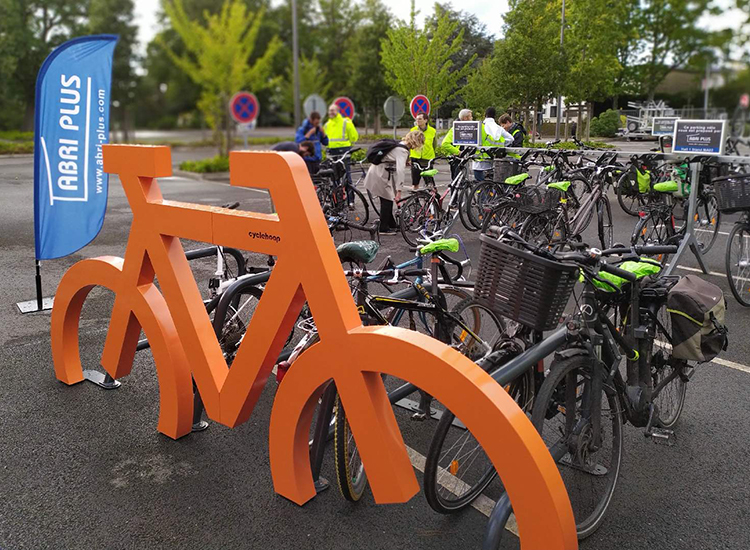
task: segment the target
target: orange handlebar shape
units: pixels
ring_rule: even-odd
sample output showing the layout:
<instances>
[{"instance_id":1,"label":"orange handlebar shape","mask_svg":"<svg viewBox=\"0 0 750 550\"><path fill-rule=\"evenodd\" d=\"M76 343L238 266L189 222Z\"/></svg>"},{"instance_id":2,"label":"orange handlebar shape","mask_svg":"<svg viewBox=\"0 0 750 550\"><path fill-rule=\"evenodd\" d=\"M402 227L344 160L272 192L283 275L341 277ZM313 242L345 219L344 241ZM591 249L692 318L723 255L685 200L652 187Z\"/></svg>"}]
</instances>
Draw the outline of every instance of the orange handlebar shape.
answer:
<instances>
[{"instance_id":1,"label":"orange handlebar shape","mask_svg":"<svg viewBox=\"0 0 750 550\"><path fill-rule=\"evenodd\" d=\"M124 260L112 257L86 259L73 266L60 282L52 315L51 338L56 377L69 385L83 380L78 340L78 326L82 304L93 286L109 287L116 295L101 364L115 379L130 373L140 330L145 330L153 352L160 388L159 431L175 439L191 432L194 377L209 418L233 428L248 419L305 301L309 303L321 340L300 356L280 384L271 413L269 444L273 482L277 493L301 505L315 496L308 449L309 430L318 399L328 381L333 379L348 417L377 503L405 502L418 491L418 485L380 375L386 373L416 384L452 410L477 438L498 471L513 504L523 549L566 550L577 548L574 516L558 470L537 432L510 396L481 368L447 345L421 334L396 327L363 327L303 159L292 153L231 152L230 160L231 185L269 189L279 217L163 200L156 178L171 176L171 155L167 147L104 145L104 171L119 175L134 215ZM186 238L273 255L279 257L230 370L227 366L179 239Z\"/></svg>"}]
</instances>

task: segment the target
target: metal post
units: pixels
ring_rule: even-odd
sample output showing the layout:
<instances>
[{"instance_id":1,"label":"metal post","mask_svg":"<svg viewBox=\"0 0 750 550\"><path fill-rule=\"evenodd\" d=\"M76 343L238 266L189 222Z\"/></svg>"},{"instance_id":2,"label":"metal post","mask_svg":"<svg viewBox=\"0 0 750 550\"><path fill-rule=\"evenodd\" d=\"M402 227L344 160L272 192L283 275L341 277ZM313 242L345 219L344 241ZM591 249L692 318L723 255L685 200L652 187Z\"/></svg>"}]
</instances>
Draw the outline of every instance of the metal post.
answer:
<instances>
[{"instance_id":1,"label":"metal post","mask_svg":"<svg viewBox=\"0 0 750 550\"><path fill-rule=\"evenodd\" d=\"M704 99L704 118L708 118L707 111L708 111L709 97L710 78L711 72L711 61L707 59L706 70L705 82Z\"/></svg>"},{"instance_id":2,"label":"metal post","mask_svg":"<svg viewBox=\"0 0 750 550\"><path fill-rule=\"evenodd\" d=\"M324 391L319 406L319 411L317 421L315 426L312 444L310 450L310 457L312 476L314 480L316 492L319 493L327 489L330 485L329 481L320 476L321 469L327 443L336 395L336 388L332 381Z\"/></svg>"},{"instance_id":3,"label":"metal post","mask_svg":"<svg viewBox=\"0 0 750 550\"><path fill-rule=\"evenodd\" d=\"M41 274L41 264L39 260L36 260L36 277L35 275L36 283L36 287L37 311L43 311L42 283Z\"/></svg>"},{"instance_id":4,"label":"metal post","mask_svg":"<svg viewBox=\"0 0 750 550\"><path fill-rule=\"evenodd\" d=\"M559 139L560 135L560 130L562 107L562 96L558 93L557 100L557 114L555 132L555 139ZM565 16L565 0L562 0L561 27L560 50L562 54L564 42Z\"/></svg>"},{"instance_id":5,"label":"metal post","mask_svg":"<svg viewBox=\"0 0 750 550\"><path fill-rule=\"evenodd\" d=\"M296 0L291 0L292 23L293 59L293 85L294 89L293 93L294 111L294 120L295 128L301 124L300 101L299 63L299 48L298 39L297 16L297 4Z\"/></svg>"}]
</instances>

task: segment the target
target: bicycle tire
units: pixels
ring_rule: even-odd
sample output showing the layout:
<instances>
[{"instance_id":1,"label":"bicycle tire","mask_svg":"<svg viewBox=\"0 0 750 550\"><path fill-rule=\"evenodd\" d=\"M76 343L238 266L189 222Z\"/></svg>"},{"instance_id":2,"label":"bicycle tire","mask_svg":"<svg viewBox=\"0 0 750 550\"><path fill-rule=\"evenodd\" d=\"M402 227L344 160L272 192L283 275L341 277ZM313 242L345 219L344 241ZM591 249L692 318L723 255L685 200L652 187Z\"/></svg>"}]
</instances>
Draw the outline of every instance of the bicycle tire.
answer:
<instances>
[{"instance_id":1,"label":"bicycle tire","mask_svg":"<svg viewBox=\"0 0 750 550\"><path fill-rule=\"evenodd\" d=\"M694 233L702 255L706 254L717 240L721 222L721 213L718 207L718 202L715 195L711 192L705 192L699 198L696 207L696 213L693 222ZM687 218L687 206L688 200L686 203L684 218Z\"/></svg>"},{"instance_id":2,"label":"bicycle tire","mask_svg":"<svg viewBox=\"0 0 750 550\"><path fill-rule=\"evenodd\" d=\"M380 218L380 212L375 200L375 199L371 193L368 188L367 193L367 194L371 208L375 213L378 218Z\"/></svg>"},{"instance_id":3,"label":"bicycle tire","mask_svg":"<svg viewBox=\"0 0 750 550\"><path fill-rule=\"evenodd\" d=\"M750 262L750 224L744 223L736 223L730 233L728 239L725 254L725 268L730 290L739 304L745 307L750 307Z\"/></svg>"},{"instance_id":4,"label":"bicycle tire","mask_svg":"<svg viewBox=\"0 0 750 550\"><path fill-rule=\"evenodd\" d=\"M337 394L334 407L334 458L337 482L341 494L348 501L355 502L361 499L367 487L367 476L361 461L356 459L359 455L353 436L340 399Z\"/></svg>"},{"instance_id":5,"label":"bicycle tire","mask_svg":"<svg viewBox=\"0 0 750 550\"><path fill-rule=\"evenodd\" d=\"M637 187L633 185L631 178L632 175L630 171L625 171L618 181L616 187L616 194L618 203L623 211L630 216L638 217L641 210L645 204L644 196L638 191Z\"/></svg>"},{"instance_id":6,"label":"bicycle tire","mask_svg":"<svg viewBox=\"0 0 750 550\"><path fill-rule=\"evenodd\" d=\"M568 239L568 230L562 219L556 215L558 213L553 211L554 219L550 219L550 216L544 214L536 215L530 215L526 218L521 226L520 235L523 239L540 245L545 245L551 248L560 246L564 246Z\"/></svg>"},{"instance_id":7,"label":"bicycle tire","mask_svg":"<svg viewBox=\"0 0 750 550\"><path fill-rule=\"evenodd\" d=\"M423 481L425 498L432 509L441 514L453 514L470 505L489 485L497 477L497 472L482 448L468 429L454 423L456 416L447 408L442 414L432 438L426 458ZM531 402L531 393L534 389L530 369L506 386L506 391L522 406ZM462 474L470 472L473 465L477 465L475 478L468 482L457 475L460 469ZM494 366L498 366L513 358L514 354L510 354ZM462 467L462 463L468 460L468 467ZM458 446L458 454L451 453Z\"/></svg>"},{"instance_id":8,"label":"bicycle tire","mask_svg":"<svg viewBox=\"0 0 750 550\"><path fill-rule=\"evenodd\" d=\"M464 187L460 193L458 203L458 209L459 217L464 228L471 232L479 231L482 227L477 227L471 223L468 208L469 210L470 195L468 187Z\"/></svg>"},{"instance_id":9,"label":"bicycle tire","mask_svg":"<svg viewBox=\"0 0 750 550\"><path fill-rule=\"evenodd\" d=\"M367 224L369 220L369 206L367 200L361 191L352 186L347 185L347 189L353 193L353 202L354 208L352 209L347 203L341 210L341 216L348 221L363 225Z\"/></svg>"},{"instance_id":10,"label":"bicycle tire","mask_svg":"<svg viewBox=\"0 0 750 550\"><path fill-rule=\"evenodd\" d=\"M658 245L673 244L673 238L675 235L675 230L672 224L671 218L665 222L664 217L657 211L652 211L645 216L640 218L631 237L631 245ZM670 255L668 254L660 254L655 257L662 265L667 265Z\"/></svg>"},{"instance_id":11,"label":"bicycle tire","mask_svg":"<svg viewBox=\"0 0 750 550\"><path fill-rule=\"evenodd\" d=\"M430 233L434 232L436 228L439 228L442 211L439 203L432 194L425 192L417 192L407 199L401 207L399 224L400 230L404 239L409 245L413 247L417 246L417 240L420 236L420 231L424 230Z\"/></svg>"},{"instance_id":12,"label":"bicycle tire","mask_svg":"<svg viewBox=\"0 0 750 550\"><path fill-rule=\"evenodd\" d=\"M656 310L655 334L654 338L644 342L644 345L651 347L648 354L652 380L653 393L652 400L658 408L658 424L661 428L670 429L677 423L683 410L686 396L687 383L683 377L687 362L672 359L672 347L669 341L671 337L671 315L667 310L666 300Z\"/></svg>"},{"instance_id":13,"label":"bicycle tire","mask_svg":"<svg viewBox=\"0 0 750 550\"><path fill-rule=\"evenodd\" d=\"M483 221L482 232L486 233L489 227L506 225L515 231L519 231L527 215L519 210L511 201L506 201L501 203L492 210Z\"/></svg>"},{"instance_id":14,"label":"bicycle tire","mask_svg":"<svg viewBox=\"0 0 750 550\"><path fill-rule=\"evenodd\" d=\"M221 331L217 334L217 338L228 366L232 364L256 307L263 293L262 289L256 286L249 286L236 290L221 322Z\"/></svg>"},{"instance_id":15,"label":"bicycle tire","mask_svg":"<svg viewBox=\"0 0 750 550\"><path fill-rule=\"evenodd\" d=\"M578 538L582 540L595 532L603 520L614 493L621 465L623 440L622 427L622 414L617 393L613 388L603 384L601 393L602 405L602 443L592 455L588 446L580 452L578 457L565 460L571 453L567 451L558 461L558 468L569 495L575 518ZM554 360L534 402L532 413L532 422L549 448L559 445L571 446L570 437L564 433L574 429L579 432L575 436L579 442L591 436L590 428L575 415L568 423L566 416L570 401L575 408L579 401L579 375L585 387L586 379L590 380L595 364L594 360L588 355L579 355L559 360ZM600 497L596 497L594 506L585 506L581 501L584 495L592 495L594 479L601 479L600 486L603 490ZM604 444L611 435L611 454L604 449ZM609 454L608 468L600 463ZM579 478L586 482L582 490L577 482ZM562 420L562 427L555 426L553 422ZM595 454L597 463L592 465L590 460ZM572 381L574 388L571 393L567 388ZM562 444L558 438L563 433ZM574 466L574 460L579 462Z\"/></svg>"},{"instance_id":16,"label":"bicycle tire","mask_svg":"<svg viewBox=\"0 0 750 550\"><path fill-rule=\"evenodd\" d=\"M467 193L466 214L470 224L478 230L482 228L484 218L497 204L505 196L500 185L494 182L488 181L484 181L476 184L469 189Z\"/></svg>"},{"instance_id":17,"label":"bicycle tire","mask_svg":"<svg viewBox=\"0 0 750 550\"><path fill-rule=\"evenodd\" d=\"M597 214L598 224L597 229L600 242L602 249L607 249L613 247L614 237L613 221L609 199L605 196L601 196L597 202Z\"/></svg>"}]
</instances>

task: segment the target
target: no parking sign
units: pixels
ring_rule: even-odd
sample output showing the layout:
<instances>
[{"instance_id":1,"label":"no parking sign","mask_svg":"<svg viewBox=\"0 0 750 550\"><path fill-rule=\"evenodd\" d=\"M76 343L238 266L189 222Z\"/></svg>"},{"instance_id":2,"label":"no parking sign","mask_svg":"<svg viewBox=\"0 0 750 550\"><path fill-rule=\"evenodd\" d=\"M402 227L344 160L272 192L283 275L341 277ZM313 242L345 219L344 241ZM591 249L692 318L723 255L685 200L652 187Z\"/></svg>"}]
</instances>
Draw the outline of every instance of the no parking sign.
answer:
<instances>
[{"instance_id":1,"label":"no parking sign","mask_svg":"<svg viewBox=\"0 0 750 550\"><path fill-rule=\"evenodd\" d=\"M249 124L256 120L259 113L260 106L257 97L252 93L245 91L240 91L235 94L230 101L230 114L235 121L240 124Z\"/></svg>"},{"instance_id":2,"label":"no parking sign","mask_svg":"<svg viewBox=\"0 0 750 550\"><path fill-rule=\"evenodd\" d=\"M416 118L418 114L422 113L427 116L430 114L431 106L429 99L424 95L419 94L412 99L410 103L410 110L412 117Z\"/></svg>"},{"instance_id":3,"label":"no parking sign","mask_svg":"<svg viewBox=\"0 0 750 550\"><path fill-rule=\"evenodd\" d=\"M335 99L333 103L338 106L342 115L343 116L353 120L355 113L355 109L354 104L350 98L342 96Z\"/></svg>"}]
</instances>

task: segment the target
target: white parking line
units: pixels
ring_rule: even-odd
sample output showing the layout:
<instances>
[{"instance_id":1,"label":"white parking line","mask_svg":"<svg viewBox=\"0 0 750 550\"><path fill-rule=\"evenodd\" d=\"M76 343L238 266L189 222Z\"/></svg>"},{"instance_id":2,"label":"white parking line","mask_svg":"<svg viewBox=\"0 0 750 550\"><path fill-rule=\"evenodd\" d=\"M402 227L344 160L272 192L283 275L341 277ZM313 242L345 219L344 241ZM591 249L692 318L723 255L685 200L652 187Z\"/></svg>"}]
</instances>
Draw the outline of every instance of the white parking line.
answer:
<instances>
[{"instance_id":1,"label":"white parking line","mask_svg":"<svg viewBox=\"0 0 750 550\"><path fill-rule=\"evenodd\" d=\"M676 268L689 271L703 274L702 269L683 266L678 266ZM720 277L726 279L727 277L726 273L710 271L708 274L714 276ZM742 277L734 277L735 280L750 281L750 278Z\"/></svg>"},{"instance_id":2,"label":"white parking line","mask_svg":"<svg viewBox=\"0 0 750 550\"><path fill-rule=\"evenodd\" d=\"M480 495L470 505L488 518L495 506L495 501L484 495ZM443 475L447 477L454 485L455 489L441 483L442 486L457 495L462 493L470 488L467 484L455 477L447 471L442 471ZM408 446L406 446L411 462L414 468L423 473L424 471L426 458L418 452ZM518 536L518 529L515 517L512 513L505 527L505 529Z\"/></svg>"},{"instance_id":3,"label":"white parking line","mask_svg":"<svg viewBox=\"0 0 750 550\"><path fill-rule=\"evenodd\" d=\"M722 366L734 369L750 374L750 367L742 364L727 360L719 358L714 358L711 362Z\"/></svg>"}]
</instances>

